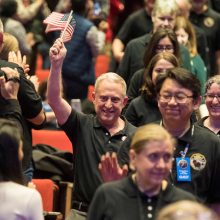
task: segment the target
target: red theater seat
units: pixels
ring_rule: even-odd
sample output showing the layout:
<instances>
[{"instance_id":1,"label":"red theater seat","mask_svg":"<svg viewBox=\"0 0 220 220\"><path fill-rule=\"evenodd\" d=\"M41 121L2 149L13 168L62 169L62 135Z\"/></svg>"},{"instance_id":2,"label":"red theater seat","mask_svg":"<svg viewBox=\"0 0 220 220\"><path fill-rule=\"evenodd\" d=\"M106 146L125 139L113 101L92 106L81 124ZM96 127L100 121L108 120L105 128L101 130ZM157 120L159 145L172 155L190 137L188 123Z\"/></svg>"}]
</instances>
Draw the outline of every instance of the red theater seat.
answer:
<instances>
[{"instance_id":1,"label":"red theater seat","mask_svg":"<svg viewBox=\"0 0 220 220\"><path fill-rule=\"evenodd\" d=\"M56 148L64 151L73 152L72 145L65 133L63 131L51 130L32 130L33 145L40 144L46 144Z\"/></svg>"},{"instance_id":2,"label":"red theater seat","mask_svg":"<svg viewBox=\"0 0 220 220\"><path fill-rule=\"evenodd\" d=\"M47 212L51 212L56 210L56 197L59 189L58 187L52 180L48 179L33 179L33 182L36 186L36 190L41 194L43 205L43 210Z\"/></svg>"}]
</instances>

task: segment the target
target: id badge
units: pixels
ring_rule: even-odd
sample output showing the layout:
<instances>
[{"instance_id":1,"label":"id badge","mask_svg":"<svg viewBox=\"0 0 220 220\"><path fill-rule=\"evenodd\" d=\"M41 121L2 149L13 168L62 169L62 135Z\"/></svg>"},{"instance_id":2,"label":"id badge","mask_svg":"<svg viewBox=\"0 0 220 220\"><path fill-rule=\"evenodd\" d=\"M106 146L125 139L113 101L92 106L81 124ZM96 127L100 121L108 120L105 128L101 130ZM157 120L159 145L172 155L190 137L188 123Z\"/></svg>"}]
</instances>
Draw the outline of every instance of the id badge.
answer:
<instances>
[{"instance_id":1,"label":"id badge","mask_svg":"<svg viewBox=\"0 0 220 220\"><path fill-rule=\"evenodd\" d=\"M178 157L177 159L176 157L176 163L177 177L177 181L179 181L190 182L191 180L190 162L190 158L187 157L183 158Z\"/></svg>"}]
</instances>

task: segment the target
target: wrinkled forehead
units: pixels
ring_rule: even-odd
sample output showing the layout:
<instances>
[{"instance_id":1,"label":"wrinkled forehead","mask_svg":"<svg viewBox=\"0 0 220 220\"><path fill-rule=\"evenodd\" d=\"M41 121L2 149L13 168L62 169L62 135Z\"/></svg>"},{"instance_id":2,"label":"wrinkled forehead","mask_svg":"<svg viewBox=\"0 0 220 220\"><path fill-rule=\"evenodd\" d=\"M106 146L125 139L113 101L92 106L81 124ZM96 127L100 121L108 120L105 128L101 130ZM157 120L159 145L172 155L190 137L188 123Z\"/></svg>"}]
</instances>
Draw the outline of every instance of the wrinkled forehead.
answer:
<instances>
[{"instance_id":1,"label":"wrinkled forehead","mask_svg":"<svg viewBox=\"0 0 220 220\"><path fill-rule=\"evenodd\" d=\"M171 13L161 12L157 12L155 15L155 17L160 18L171 20L170 19L172 20L176 18L176 13Z\"/></svg>"},{"instance_id":2,"label":"wrinkled forehead","mask_svg":"<svg viewBox=\"0 0 220 220\"><path fill-rule=\"evenodd\" d=\"M174 144L172 140L167 138L163 139L159 139L159 137L157 141L157 139L153 140L150 140L146 142L143 142L142 149L143 151L144 149L148 151L148 153L164 152L168 152L172 154L174 150Z\"/></svg>"},{"instance_id":3,"label":"wrinkled forehead","mask_svg":"<svg viewBox=\"0 0 220 220\"><path fill-rule=\"evenodd\" d=\"M102 90L102 91L105 90L114 90L112 91L117 90L117 91L119 90L124 94L122 95L126 95L126 88L127 90L125 82L119 79L111 78L105 78L103 79L102 79L97 82L96 83L95 88L95 92Z\"/></svg>"}]
</instances>

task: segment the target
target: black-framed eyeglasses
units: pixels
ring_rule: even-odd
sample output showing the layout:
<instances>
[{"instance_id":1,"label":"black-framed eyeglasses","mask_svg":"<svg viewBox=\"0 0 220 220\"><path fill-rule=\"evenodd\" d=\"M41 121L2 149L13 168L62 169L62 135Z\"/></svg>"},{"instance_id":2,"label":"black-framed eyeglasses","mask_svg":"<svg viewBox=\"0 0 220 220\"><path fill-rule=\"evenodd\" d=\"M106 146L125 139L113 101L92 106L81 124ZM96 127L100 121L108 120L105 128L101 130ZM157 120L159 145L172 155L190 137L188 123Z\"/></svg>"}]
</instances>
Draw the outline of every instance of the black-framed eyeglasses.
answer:
<instances>
[{"instance_id":1,"label":"black-framed eyeglasses","mask_svg":"<svg viewBox=\"0 0 220 220\"><path fill-rule=\"evenodd\" d=\"M188 101L189 98L193 98L193 96L187 96L186 94L180 93L176 93L178 94L159 94L159 100L162 102L168 102L166 103L170 102L170 101L172 98L173 96L174 98L177 103L184 104Z\"/></svg>"},{"instance_id":2,"label":"black-framed eyeglasses","mask_svg":"<svg viewBox=\"0 0 220 220\"><path fill-rule=\"evenodd\" d=\"M173 51L174 49L173 45L157 45L156 48L157 51Z\"/></svg>"},{"instance_id":3,"label":"black-framed eyeglasses","mask_svg":"<svg viewBox=\"0 0 220 220\"><path fill-rule=\"evenodd\" d=\"M214 97L215 98L219 101L217 102L220 102L220 94L214 94L206 93L204 96L206 99L207 100L213 101Z\"/></svg>"}]
</instances>

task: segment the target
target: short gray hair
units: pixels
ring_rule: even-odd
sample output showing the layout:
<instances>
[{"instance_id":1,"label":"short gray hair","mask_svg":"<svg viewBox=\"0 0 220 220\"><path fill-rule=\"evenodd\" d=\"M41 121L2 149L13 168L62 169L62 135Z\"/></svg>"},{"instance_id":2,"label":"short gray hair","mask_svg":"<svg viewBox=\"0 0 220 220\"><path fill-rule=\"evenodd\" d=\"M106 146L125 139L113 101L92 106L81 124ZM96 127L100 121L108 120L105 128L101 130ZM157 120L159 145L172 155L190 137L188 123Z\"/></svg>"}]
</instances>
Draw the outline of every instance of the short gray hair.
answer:
<instances>
[{"instance_id":1,"label":"short gray hair","mask_svg":"<svg viewBox=\"0 0 220 220\"><path fill-rule=\"evenodd\" d=\"M209 90L213 83L215 83L219 85L220 87L220 75L216 75L214 76L213 76L207 80L205 87L205 92L206 94L207 90Z\"/></svg>"},{"instance_id":2,"label":"short gray hair","mask_svg":"<svg viewBox=\"0 0 220 220\"><path fill-rule=\"evenodd\" d=\"M160 14L164 14L177 15L177 14L179 10L178 6L176 2L176 0L156 0L152 11L152 16L154 16Z\"/></svg>"},{"instance_id":3,"label":"short gray hair","mask_svg":"<svg viewBox=\"0 0 220 220\"><path fill-rule=\"evenodd\" d=\"M121 84L121 85L123 89L123 96L127 96L126 95L127 88L126 83L122 77L117 74L112 72L108 72L108 73L101 74L97 79L95 83L95 86L94 91L97 92L97 90L101 81L105 80L109 80L108 81L116 83Z\"/></svg>"}]
</instances>

